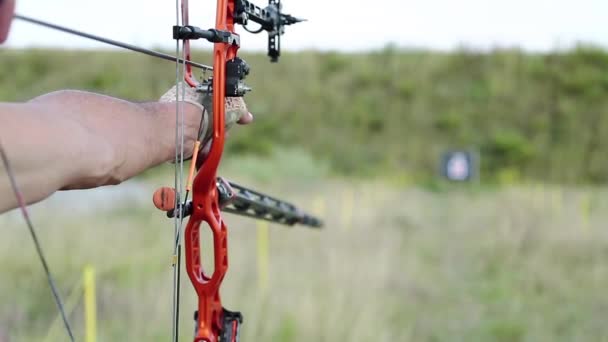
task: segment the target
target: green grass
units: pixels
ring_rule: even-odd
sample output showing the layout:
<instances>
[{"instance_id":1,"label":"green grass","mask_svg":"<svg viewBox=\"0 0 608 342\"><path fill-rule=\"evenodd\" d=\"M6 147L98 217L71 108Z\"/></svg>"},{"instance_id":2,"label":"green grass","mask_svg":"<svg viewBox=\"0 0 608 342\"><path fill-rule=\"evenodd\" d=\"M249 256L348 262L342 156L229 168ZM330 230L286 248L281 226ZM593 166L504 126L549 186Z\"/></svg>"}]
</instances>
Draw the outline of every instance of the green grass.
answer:
<instances>
[{"instance_id":1,"label":"green grass","mask_svg":"<svg viewBox=\"0 0 608 342\"><path fill-rule=\"evenodd\" d=\"M466 50L449 53L401 50L390 47L381 50L355 54L328 52L285 53L280 63L271 65L264 54L243 54L253 69L247 83L255 89L247 98L250 109L256 116L256 123L232 135L227 154L270 156L276 148L299 148L324 164L332 174L365 177L409 179L418 182L434 179L442 151L458 148L473 148L481 154L482 181L501 182L506 178L527 182L536 181L574 184L607 182L608 162L604 156L608 153L608 76L608 53L598 48L582 46L571 50L541 54L531 54L516 50L497 50L484 53ZM174 64L129 52L87 51L7 50L0 50L0 101L26 100L46 92L67 88L86 89L137 101L155 100L170 87L175 77ZM195 59L205 62L210 60L208 52L199 52Z\"/></svg>"},{"instance_id":2,"label":"green grass","mask_svg":"<svg viewBox=\"0 0 608 342\"><path fill-rule=\"evenodd\" d=\"M267 291L258 290L256 270L256 227L253 221L228 216L230 231L230 267L222 292L225 306L244 312L243 341L311 341L600 341L608 339L604 318L608 302L604 294L608 276L608 235L604 228L608 210L608 191L599 189L533 186L471 191L459 189L431 192L417 188L393 188L377 183L350 183L343 181L284 181L276 184L258 183L256 187L292 200L324 216L328 224L324 231L270 227L270 285ZM167 341L170 333L171 273L170 263L172 224L152 208L146 197L119 209L102 209L88 213L77 210L57 209L57 202L33 208L34 221L63 294L67 294L78 283L83 266L90 263L98 269L99 341L136 340ZM12 337L11 341L34 341L44 337L57 313L27 232L17 213L0 216L4 237L0 242L0 266L3 276L0 285L0 328ZM182 338L189 340L194 299L189 281L184 276ZM82 306L80 302L71 316L78 336L82 337ZM53 340L66 340L60 333Z\"/></svg>"},{"instance_id":3,"label":"green grass","mask_svg":"<svg viewBox=\"0 0 608 342\"><path fill-rule=\"evenodd\" d=\"M272 226L270 248L270 288L259 290L256 269L256 223L230 216L230 268L222 294L227 308L244 312L243 341L607 341L605 285L608 281L608 233L603 229L608 218L608 191L602 187L534 185L534 181L573 183L605 183L608 167L606 160L608 53L583 46L571 51L539 55L512 51L437 53L388 49L360 54L313 53L286 54L280 64L271 66L261 54L245 56L254 69L249 82L256 90L247 100L257 123L232 133L220 173L233 180L290 200L326 218L327 228L321 232ZM171 327L171 280L172 223L151 207L150 193L173 177L169 165L151 171L111 197L92 191L76 193L72 199L55 199L32 208L33 218L62 293L77 303L70 317L80 341L83 335L82 303L77 294L83 267L89 264L97 269L99 341L168 341ZM28 51L0 50L0 98L4 101L23 101L42 93L64 88L89 89L141 102L155 99L172 85L173 66L150 58L115 52ZM22 218L16 212L0 216L3 237L0 242L0 341L5 333L13 341L42 341L58 316ZM434 179L439 152L453 147L475 147L482 155L482 181L503 186L454 186ZM182 341L191 338L194 295L184 275L182 310ZM59 325L47 340L65 341Z\"/></svg>"}]
</instances>

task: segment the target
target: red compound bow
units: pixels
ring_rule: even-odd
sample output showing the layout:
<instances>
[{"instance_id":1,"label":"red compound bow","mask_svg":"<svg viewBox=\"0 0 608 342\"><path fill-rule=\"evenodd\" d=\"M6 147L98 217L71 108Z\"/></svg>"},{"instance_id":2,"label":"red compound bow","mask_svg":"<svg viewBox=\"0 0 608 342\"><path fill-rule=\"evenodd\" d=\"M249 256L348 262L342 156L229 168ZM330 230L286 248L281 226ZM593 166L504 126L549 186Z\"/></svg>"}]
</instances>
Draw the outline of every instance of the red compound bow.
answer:
<instances>
[{"instance_id":1,"label":"red compound bow","mask_svg":"<svg viewBox=\"0 0 608 342\"><path fill-rule=\"evenodd\" d=\"M189 177L186 186L186 202L188 193L192 191L192 203L179 206L180 200L174 202L179 209L177 218L191 215L184 231L185 251L185 263L188 275L198 295L198 310L195 316L196 324L194 341L214 342L221 341L238 341L239 324L243 321L240 313L228 311L222 307L220 296L220 286L228 268L227 228L219 209L230 204L234 205L237 197L229 183L217 178L217 171L223 151L225 134L225 107L226 97L242 97L249 89L243 82L249 71L249 67L245 61L236 56L240 45L240 37L235 31L235 24L247 25L249 20L261 25L257 32L267 31L269 35L269 48L268 53L273 63L278 60L280 53L280 38L285 26L302 21L294 17L282 14L280 1L270 0L267 8L261 8L245 0L217 0L217 7L215 28L206 30L190 25L188 0L181 0L182 24L174 27L174 39L183 40L183 60L190 61L190 40L202 38L214 43L213 59L213 77L200 83L195 80L192 73L192 66L185 64L184 80L190 86L201 92L211 93L213 97L212 143L205 161L193 181L191 181L197 154L202 142L195 143L194 156ZM210 228L213 238L214 270L212 274L206 274L201 265L200 231L202 223L206 223ZM284 219L288 213L298 213L295 209L279 212L281 202L274 206L267 206L265 210L252 210L260 217L270 214L270 218ZM306 215L299 215L303 218L290 223L310 223L305 220ZM262 195L262 199L256 203L263 206L269 197ZM245 212L251 208L241 206L241 212ZM246 189L239 194L253 194ZM320 222L314 222L313 226L318 226Z\"/></svg>"},{"instance_id":2,"label":"red compound bow","mask_svg":"<svg viewBox=\"0 0 608 342\"><path fill-rule=\"evenodd\" d=\"M280 57L280 39L286 25L294 24L303 20L281 13L281 0L269 0L268 6L261 8L246 0L217 0L216 23L214 29L204 30L189 24L189 0L181 0L181 17L173 28L173 38L177 40L177 57L101 37L31 18L15 14L14 18L176 62L177 86L176 179L175 188L160 188L154 195L154 204L175 219L174 298L173 341L178 341L179 303L182 227L183 219L190 216L182 235L185 242L185 263L187 272L198 296L198 309L195 315L195 332L194 341L215 342L236 342L239 338L239 327L242 322L242 314L224 309L220 297L220 286L228 268L227 228L220 211L262 219L287 225L301 224L312 227L321 227L321 221L304 213L291 204L238 185L217 177L217 171L223 152L225 136L225 109L226 97L242 97L249 89L243 82L249 71L247 63L236 55L240 46L240 37L235 31L235 25L240 24L250 33L268 32L268 55L273 63ZM203 141L195 142L193 158L184 191L174 190L183 188L179 170L183 167L183 125L179 84L183 81L197 91L212 97L212 108L206 108L212 117L211 145L205 160L200 169L196 170L196 157ZM66 329L73 342L73 335L51 275L28 217L24 202L14 178L4 151L0 144L0 152L44 267L57 304L62 315ZM203 223L209 227L213 236L214 272L206 275L201 262L200 230ZM214 43L213 67L191 61L190 40L205 39ZM193 67L213 71L213 76L198 82L193 75ZM248 22L256 22L259 26L255 31L248 28ZM183 48L180 59L180 41ZM187 200L192 192L192 202Z\"/></svg>"}]
</instances>

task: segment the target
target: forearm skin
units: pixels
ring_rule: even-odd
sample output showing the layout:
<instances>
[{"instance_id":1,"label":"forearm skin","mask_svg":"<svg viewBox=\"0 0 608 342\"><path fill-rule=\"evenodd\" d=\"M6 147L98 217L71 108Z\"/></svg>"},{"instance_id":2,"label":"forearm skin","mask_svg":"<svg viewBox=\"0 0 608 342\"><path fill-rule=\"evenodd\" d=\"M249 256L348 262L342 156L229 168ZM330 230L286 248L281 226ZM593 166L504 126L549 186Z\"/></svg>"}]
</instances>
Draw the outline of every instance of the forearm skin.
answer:
<instances>
[{"instance_id":1,"label":"forearm skin","mask_svg":"<svg viewBox=\"0 0 608 342\"><path fill-rule=\"evenodd\" d=\"M135 103L102 95L79 91L60 91L38 97L26 103L0 103L0 141L6 152L19 187L28 204L40 201L59 189L79 189L119 183L153 166L172 159L175 153L175 103ZM196 135L200 118L199 109L187 103L184 108L186 146L191 146ZM12 193L6 170L0 166L0 212L16 207L17 202Z\"/></svg>"}]
</instances>

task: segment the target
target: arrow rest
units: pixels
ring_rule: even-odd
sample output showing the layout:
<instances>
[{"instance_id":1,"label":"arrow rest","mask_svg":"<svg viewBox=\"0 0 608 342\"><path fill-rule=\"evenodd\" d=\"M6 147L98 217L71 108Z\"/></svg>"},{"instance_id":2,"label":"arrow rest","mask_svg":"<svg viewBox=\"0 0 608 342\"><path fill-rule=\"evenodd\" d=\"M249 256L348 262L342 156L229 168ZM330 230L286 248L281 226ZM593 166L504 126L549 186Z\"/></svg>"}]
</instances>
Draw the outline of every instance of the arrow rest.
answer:
<instances>
[{"instance_id":1,"label":"arrow rest","mask_svg":"<svg viewBox=\"0 0 608 342\"><path fill-rule=\"evenodd\" d=\"M246 77L250 72L250 68L246 61L238 57L236 57L226 62L226 80L225 93L226 97L242 97L253 89L246 85L244 81ZM212 94L213 92L213 76L210 76L198 85L196 86L196 90L201 93Z\"/></svg>"}]
</instances>

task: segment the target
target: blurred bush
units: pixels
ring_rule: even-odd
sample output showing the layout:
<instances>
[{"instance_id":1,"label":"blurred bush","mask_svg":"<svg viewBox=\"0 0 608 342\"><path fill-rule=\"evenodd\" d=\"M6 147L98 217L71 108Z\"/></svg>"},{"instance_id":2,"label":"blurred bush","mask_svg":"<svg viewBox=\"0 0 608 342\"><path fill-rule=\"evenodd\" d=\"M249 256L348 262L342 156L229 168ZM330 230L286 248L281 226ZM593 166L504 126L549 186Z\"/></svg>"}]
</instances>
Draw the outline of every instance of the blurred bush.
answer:
<instances>
[{"instance_id":1,"label":"blurred bush","mask_svg":"<svg viewBox=\"0 0 608 342\"><path fill-rule=\"evenodd\" d=\"M482 180L502 182L507 174L523 181L544 181L568 183L605 183L608 177L608 117L608 52L589 46L580 46L570 51L541 54L529 54L516 50L498 50L487 53L466 50L450 53L401 50L391 46L381 50L364 53L310 52L286 53L279 64L270 64L263 54L244 55L254 69L248 81L255 91L247 98L250 109L256 116L256 123L231 135L228 154L272 156L278 146L282 149L294 147L309 154L339 175L399 178L403 174L413 181L426 181L436 175L438 157L442 150L457 148L475 148L481 152ZM7 101L26 100L42 93L65 88L85 89L139 101L154 100L170 87L175 77L174 64L127 52L88 51L8 50L0 50L0 99ZM209 61L209 52L199 52L196 60Z\"/></svg>"}]
</instances>

